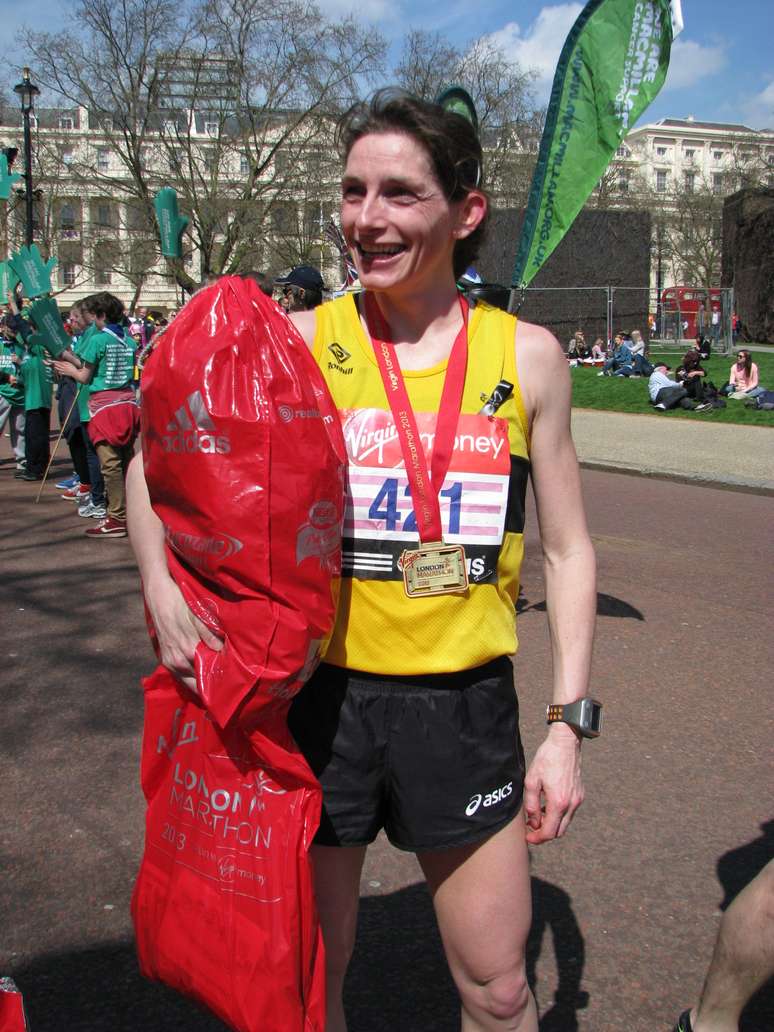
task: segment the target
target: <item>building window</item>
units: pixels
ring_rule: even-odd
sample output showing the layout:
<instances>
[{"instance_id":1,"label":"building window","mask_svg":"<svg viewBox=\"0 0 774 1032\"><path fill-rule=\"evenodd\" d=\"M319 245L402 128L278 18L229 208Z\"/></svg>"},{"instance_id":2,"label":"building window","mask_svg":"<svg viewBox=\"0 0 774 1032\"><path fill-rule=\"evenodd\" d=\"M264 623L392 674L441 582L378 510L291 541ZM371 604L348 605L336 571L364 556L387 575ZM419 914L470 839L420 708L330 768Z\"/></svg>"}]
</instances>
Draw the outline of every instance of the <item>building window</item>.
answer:
<instances>
[{"instance_id":1,"label":"building window","mask_svg":"<svg viewBox=\"0 0 774 1032\"><path fill-rule=\"evenodd\" d=\"M667 148L663 146L656 146L656 156L662 157L666 156L667 152Z\"/></svg>"},{"instance_id":2,"label":"building window","mask_svg":"<svg viewBox=\"0 0 774 1032\"><path fill-rule=\"evenodd\" d=\"M691 148L686 148L684 151L684 157L687 159L693 159L695 155L695 149Z\"/></svg>"},{"instance_id":3,"label":"building window","mask_svg":"<svg viewBox=\"0 0 774 1032\"><path fill-rule=\"evenodd\" d=\"M656 173L656 188L657 192L665 192L667 188L667 172L663 170L658 170Z\"/></svg>"},{"instance_id":4,"label":"building window","mask_svg":"<svg viewBox=\"0 0 774 1032\"><path fill-rule=\"evenodd\" d=\"M205 122L204 126L205 132L208 136L213 137L217 137L219 130L219 126L217 122L213 122Z\"/></svg>"},{"instance_id":5,"label":"building window","mask_svg":"<svg viewBox=\"0 0 774 1032\"><path fill-rule=\"evenodd\" d=\"M96 212L96 223L99 227L110 228L113 224L111 208L109 204L101 203L97 205Z\"/></svg>"},{"instance_id":6,"label":"building window","mask_svg":"<svg viewBox=\"0 0 774 1032\"><path fill-rule=\"evenodd\" d=\"M250 170L250 164L248 156L245 154L240 154L240 164L239 169L241 175L248 175Z\"/></svg>"},{"instance_id":7,"label":"building window","mask_svg":"<svg viewBox=\"0 0 774 1032\"><path fill-rule=\"evenodd\" d=\"M73 237L77 235L75 209L73 205L69 203L63 203L60 209L60 229L63 236L68 237Z\"/></svg>"},{"instance_id":8,"label":"building window","mask_svg":"<svg viewBox=\"0 0 774 1032\"><path fill-rule=\"evenodd\" d=\"M112 275L110 270L101 266L95 272L95 284L99 286L109 286L112 282Z\"/></svg>"},{"instance_id":9,"label":"building window","mask_svg":"<svg viewBox=\"0 0 774 1032\"><path fill-rule=\"evenodd\" d=\"M217 160L213 152L205 152L203 156L203 166L205 171L209 176L217 172Z\"/></svg>"},{"instance_id":10,"label":"building window","mask_svg":"<svg viewBox=\"0 0 774 1032\"><path fill-rule=\"evenodd\" d=\"M723 156L723 152L720 150L716 150L712 152L714 161L718 162L722 160Z\"/></svg>"},{"instance_id":11,"label":"building window","mask_svg":"<svg viewBox=\"0 0 774 1032\"><path fill-rule=\"evenodd\" d=\"M110 169L110 150L106 148L97 148L97 170L104 173Z\"/></svg>"},{"instance_id":12,"label":"building window","mask_svg":"<svg viewBox=\"0 0 774 1032\"><path fill-rule=\"evenodd\" d=\"M723 174L715 173L712 178L712 192L715 194L722 194L724 187L724 178Z\"/></svg>"},{"instance_id":13,"label":"building window","mask_svg":"<svg viewBox=\"0 0 774 1032\"><path fill-rule=\"evenodd\" d=\"M627 158L631 157L631 152L626 146L622 145L616 149L616 156L620 158Z\"/></svg>"},{"instance_id":14,"label":"building window","mask_svg":"<svg viewBox=\"0 0 774 1032\"><path fill-rule=\"evenodd\" d=\"M72 130L74 127L74 123L72 117L66 116L60 116L59 121L59 129L64 130Z\"/></svg>"},{"instance_id":15,"label":"building window","mask_svg":"<svg viewBox=\"0 0 774 1032\"><path fill-rule=\"evenodd\" d=\"M617 188L620 193L628 193L629 189L629 177L625 175L620 175L617 182Z\"/></svg>"},{"instance_id":16,"label":"building window","mask_svg":"<svg viewBox=\"0 0 774 1032\"><path fill-rule=\"evenodd\" d=\"M61 280L63 287L71 287L75 285L76 280L75 265L72 263L65 263L60 266Z\"/></svg>"},{"instance_id":17,"label":"building window","mask_svg":"<svg viewBox=\"0 0 774 1032\"><path fill-rule=\"evenodd\" d=\"M67 149L62 151L62 162L64 166L68 168L72 166L74 159L74 153L72 149Z\"/></svg>"},{"instance_id":18,"label":"building window","mask_svg":"<svg viewBox=\"0 0 774 1032\"><path fill-rule=\"evenodd\" d=\"M685 172L685 187L686 193L693 193L694 189L696 185L696 172Z\"/></svg>"},{"instance_id":19,"label":"building window","mask_svg":"<svg viewBox=\"0 0 774 1032\"><path fill-rule=\"evenodd\" d=\"M271 221L273 230L277 233L283 235L287 235L294 231L294 221L293 212L290 206L282 203L276 203L271 210Z\"/></svg>"}]
</instances>

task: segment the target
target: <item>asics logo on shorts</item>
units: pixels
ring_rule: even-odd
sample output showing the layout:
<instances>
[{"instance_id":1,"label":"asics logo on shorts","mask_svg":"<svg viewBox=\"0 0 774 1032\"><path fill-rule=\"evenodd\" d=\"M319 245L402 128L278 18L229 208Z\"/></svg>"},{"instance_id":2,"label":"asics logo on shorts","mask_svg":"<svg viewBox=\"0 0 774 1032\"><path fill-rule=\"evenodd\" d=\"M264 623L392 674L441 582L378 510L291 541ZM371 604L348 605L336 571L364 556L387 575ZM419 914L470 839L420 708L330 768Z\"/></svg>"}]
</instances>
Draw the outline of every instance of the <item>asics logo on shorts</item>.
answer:
<instances>
[{"instance_id":1,"label":"asics logo on shorts","mask_svg":"<svg viewBox=\"0 0 774 1032\"><path fill-rule=\"evenodd\" d=\"M513 790L513 783L512 781L500 787L485 795L480 794L476 794L472 796L465 810L466 816L473 816L481 806L488 808L502 802L512 794Z\"/></svg>"}]
</instances>

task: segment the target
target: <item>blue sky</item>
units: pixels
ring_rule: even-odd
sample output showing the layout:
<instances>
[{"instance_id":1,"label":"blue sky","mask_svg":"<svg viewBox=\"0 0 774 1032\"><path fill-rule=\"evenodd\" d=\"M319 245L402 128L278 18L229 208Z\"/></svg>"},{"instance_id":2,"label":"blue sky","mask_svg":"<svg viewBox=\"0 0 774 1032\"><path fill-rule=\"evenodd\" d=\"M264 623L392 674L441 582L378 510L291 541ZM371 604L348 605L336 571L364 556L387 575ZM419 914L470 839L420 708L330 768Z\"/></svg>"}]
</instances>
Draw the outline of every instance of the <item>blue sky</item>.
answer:
<instances>
[{"instance_id":1,"label":"blue sky","mask_svg":"<svg viewBox=\"0 0 774 1032\"><path fill-rule=\"evenodd\" d=\"M774 128L774 6L770 0L683 0L684 30L675 43L667 82L642 121L692 115L698 120L742 122L756 128ZM493 35L514 60L538 72L537 87L539 99L546 102L560 48L582 4L578 3L542 3L531 0L477 0L423 0L318 0L319 6L330 15L354 9L396 42L409 27L442 32L461 48L480 35ZM59 0L39 0L28 8L16 1L0 0L0 38L8 61L26 62L15 35L33 10L37 27L66 28L69 6ZM16 71L8 68L9 78Z\"/></svg>"}]
</instances>

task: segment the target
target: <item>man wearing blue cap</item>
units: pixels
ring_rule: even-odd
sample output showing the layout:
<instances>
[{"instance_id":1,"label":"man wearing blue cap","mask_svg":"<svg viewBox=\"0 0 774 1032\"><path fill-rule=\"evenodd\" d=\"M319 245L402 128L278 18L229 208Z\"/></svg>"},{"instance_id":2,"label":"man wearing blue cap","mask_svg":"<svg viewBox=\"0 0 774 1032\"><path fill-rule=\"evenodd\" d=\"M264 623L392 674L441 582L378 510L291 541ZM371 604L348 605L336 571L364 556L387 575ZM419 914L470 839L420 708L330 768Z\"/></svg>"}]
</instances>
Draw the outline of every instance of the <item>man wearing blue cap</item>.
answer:
<instances>
[{"instance_id":1,"label":"man wearing blue cap","mask_svg":"<svg viewBox=\"0 0 774 1032\"><path fill-rule=\"evenodd\" d=\"M322 303L322 296L325 288L320 272L312 266L302 265L294 268L286 275L275 280L275 285L283 289L279 302L288 313L296 311L310 310L315 308Z\"/></svg>"}]
</instances>

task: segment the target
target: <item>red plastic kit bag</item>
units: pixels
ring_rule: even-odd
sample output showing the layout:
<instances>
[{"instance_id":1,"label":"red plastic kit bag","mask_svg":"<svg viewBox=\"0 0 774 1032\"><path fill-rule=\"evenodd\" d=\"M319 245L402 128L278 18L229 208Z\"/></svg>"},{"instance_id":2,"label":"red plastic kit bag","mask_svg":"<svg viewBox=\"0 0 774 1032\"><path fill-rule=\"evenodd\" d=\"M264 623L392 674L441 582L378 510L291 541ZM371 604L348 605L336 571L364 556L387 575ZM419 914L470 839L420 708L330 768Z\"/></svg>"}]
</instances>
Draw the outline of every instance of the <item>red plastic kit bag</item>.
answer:
<instances>
[{"instance_id":1,"label":"red plastic kit bag","mask_svg":"<svg viewBox=\"0 0 774 1032\"><path fill-rule=\"evenodd\" d=\"M0 1032L27 1032L28 1028L25 1015L22 996L12 979L4 976L0 978Z\"/></svg>"},{"instance_id":2,"label":"red plastic kit bag","mask_svg":"<svg viewBox=\"0 0 774 1032\"><path fill-rule=\"evenodd\" d=\"M324 1025L323 957L307 852L319 820L320 789L285 726L290 700L316 665L333 625L338 585L345 453L338 418L317 366L285 314L250 281L227 277L192 298L160 340L142 375L142 440L146 479L153 508L165 526L169 568L192 610L224 640L221 652L200 645L196 655L197 697L161 667L145 682L146 714L141 778L148 803L145 850L132 905L141 971L200 999L239 1032L322 1032Z\"/></svg>"},{"instance_id":3,"label":"red plastic kit bag","mask_svg":"<svg viewBox=\"0 0 774 1032\"><path fill-rule=\"evenodd\" d=\"M323 1032L325 1025L324 953L315 909L308 849L319 822L320 790L286 729L286 702L262 711L260 727L247 735L235 722L221 730L199 703L184 699L177 680L162 666L144 682L146 706L141 778L148 803L145 852L131 905L141 972L200 1000L234 1029L247 1032Z\"/></svg>"}]
</instances>

